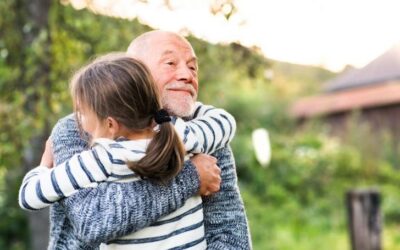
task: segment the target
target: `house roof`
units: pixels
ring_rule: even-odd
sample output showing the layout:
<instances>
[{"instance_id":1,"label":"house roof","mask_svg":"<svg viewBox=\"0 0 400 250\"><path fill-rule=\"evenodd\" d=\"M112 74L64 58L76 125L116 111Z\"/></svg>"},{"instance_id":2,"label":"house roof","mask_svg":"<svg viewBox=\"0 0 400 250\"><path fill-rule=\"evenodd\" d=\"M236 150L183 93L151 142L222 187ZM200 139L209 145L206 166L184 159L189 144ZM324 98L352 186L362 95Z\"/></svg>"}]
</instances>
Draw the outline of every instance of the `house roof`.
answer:
<instances>
[{"instance_id":1,"label":"house roof","mask_svg":"<svg viewBox=\"0 0 400 250\"><path fill-rule=\"evenodd\" d=\"M390 49L386 52L368 64L364 67L360 69L354 69L326 83L323 89L325 93L326 92L342 91L347 89L366 86L385 83L385 82L393 80L400 79L400 43Z\"/></svg>"},{"instance_id":2,"label":"house roof","mask_svg":"<svg viewBox=\"0 0 400 250\"><path fill-rule=\"evenodd\" d=\"M376 107L400 103L400 45L399 43L361 69L353 69L326 83L324 87L324 92L316 96L306 97L296 102L291 108L291 115L297 118L307 118L317 116L343 112L350 110Z\"/></svg>"},{"instance_id":3,"label":"house roof","mask_svg":"<svg viewBox=\"0 0 400 250\"><path fill-rule=\"evenodd\" d=\"M292 107L290 111L291 115L297 118L308 118L327 114L338 113L353 109L357 109L375 107L388 105L400 102L400 81L393 81L382 85L372 85L362 88L355 88L345 91L327 93L316 96L308 97L302 99L296 102Z\"/></svg>"}]
</instances>

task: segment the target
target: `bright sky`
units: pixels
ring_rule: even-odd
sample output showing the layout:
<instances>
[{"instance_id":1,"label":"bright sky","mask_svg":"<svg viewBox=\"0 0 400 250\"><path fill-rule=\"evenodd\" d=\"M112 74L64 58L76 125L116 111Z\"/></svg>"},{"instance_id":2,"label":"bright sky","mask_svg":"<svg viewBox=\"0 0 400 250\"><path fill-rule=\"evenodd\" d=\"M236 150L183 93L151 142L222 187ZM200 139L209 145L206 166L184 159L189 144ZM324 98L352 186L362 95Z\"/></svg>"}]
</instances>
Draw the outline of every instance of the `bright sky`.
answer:
<instances>
[{"instance_id":1,"label":"bright sky","mask_svg":"<svg viewBox=\"0 0 400 250\"><path fill-rule=\"evenodd\" d=\"M226 42L237 41L246 46L257 46L262 50L266 57L289 62L322 66L335 71L340 71L347 63L360 68L396 44L400 42L400 1L396 0L233 0L237 7L237 11L228 22L221 16L214 16L210 14L210 0L169 0L172 10L168 9L164 4L165 0L147 0L147 5L138 0L94 0L99 9L104 8L109 13L128 18L138 17L142 22L147 24L154 28L174 31L189 30L196 36L212 42ZM76 8L84 8L84 0L70 0Z\"/></svg>"}]
</instances>

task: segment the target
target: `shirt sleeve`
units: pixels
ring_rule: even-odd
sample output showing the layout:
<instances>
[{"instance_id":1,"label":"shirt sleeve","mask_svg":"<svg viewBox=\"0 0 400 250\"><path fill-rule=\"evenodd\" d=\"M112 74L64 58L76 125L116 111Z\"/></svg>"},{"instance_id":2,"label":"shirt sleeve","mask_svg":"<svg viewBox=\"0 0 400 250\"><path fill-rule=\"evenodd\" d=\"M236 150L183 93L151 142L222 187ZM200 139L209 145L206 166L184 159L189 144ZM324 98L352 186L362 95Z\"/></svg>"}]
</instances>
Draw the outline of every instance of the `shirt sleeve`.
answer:
<instances>
[{"instance_id":1,"label":"shirt sleeve","mask_svg":"<svg viewBox=\"0 0 400 250\"><path fill-rule=\"evenodd\" d=\"M98 182L106 181L111 172L111 162L106 149L99 145L73 156L68 160L51 169L41 166L34 168L25 175L19 193L19 204L23 209L30 210L36 210L46 207L63 198L68 197L74 194L80 189L97 186Z\"/></svg>"},{"instance_id":2,"label":"shirt sleeve","mask_svg":"<svg viewBox=\"0 0 400 250\"><path fill-rule=\"evenodd\" d=\"M231 151L228 146L217 151L213 154L218 160L217 164L221 169L221 177L222 179L220 191L210 196L203 197L204 221L207 244L207 249L251 249L251 242L249 229L243 202L238 188L236 170L234 159Z\"/></svg>"},{"instance_id":3,"label":"shirt sleeve","mask_svg":"<svg viewBox=\"0 0 400 250\"><path fill-rule=\"evenodd\" d=\"M200 184L199 178L195 167L190 162L186 162L184 168L175 179L166 185L160 185L144 180L127 183L104 182L99 184L96 188L88 188L80 190L74 195L68 198L61 200L60 204L62 205L66 214L68 222L73 228L74 233L80 240L86 244L94 245L124 236L150 225L163 216L168 214L183 206L186 200L194 195L198 192ZM83 150L87 146L86 142L81 139L75 123L72 118L64 118L57 124L52 133L52 138L55 164L57 164L71 158L75 153Z\"/></svg>"},{"instance_id":4,"label":"shirt sleeve","mask_svg":"<svg viewBox=\"0 0 400 250\"><path fill-rule=\"evenodd\" d=\"M236 122L233 116L223 109L219 109L209 105L205 105L197 101L193 119L189 121L185 121L180 118L174 118L174 123L176 131L181 138L185 146L186 151L189 153L211 153L228 145L233 138L236 130Z\"/></svg>"}]
</instances>

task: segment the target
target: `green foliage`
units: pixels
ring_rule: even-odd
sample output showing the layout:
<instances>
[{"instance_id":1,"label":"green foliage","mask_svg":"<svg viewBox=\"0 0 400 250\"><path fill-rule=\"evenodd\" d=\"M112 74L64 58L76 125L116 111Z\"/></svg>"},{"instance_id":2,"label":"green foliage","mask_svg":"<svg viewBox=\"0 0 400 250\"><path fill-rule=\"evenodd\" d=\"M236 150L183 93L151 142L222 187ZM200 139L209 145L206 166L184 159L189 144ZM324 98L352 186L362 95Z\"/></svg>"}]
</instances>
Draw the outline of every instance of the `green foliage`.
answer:
<instances>
[{"instance_id":1,"label":"green foliage","mask_svg":"<svg viewBox=\"0 0 400 250\"><path fill-rule=\"evenodd\" d=\"M317 67L310 66L306 67L305 66L288 63L273 62L272 67L273 72L278 72L275 76L275 81L277 85L281 85L281 88L289 88L285 92L293 97L304 96L309 96L316 92L320 91L321 85L328 80L333 78L336 74L327 70Z\"/></svg>"},{"instance_id":2,"label":"green foliage","mask_svg":"<svg viewBox=\"0 0 400 250\"><path fill-rule=\"evenodd\" d=\"M400 198L398 193L399 173L386 158L374 159L374 163L368 163L363 151L352 145L347 145L342 142L323 133L313 131L303 132L289 135L275 134L270 134L272 143L272 159L270 165L266 168L262 168L251 155L254 155L247 137L237 136L233 145L236 156L242 191L244 198L250 222L255 249L323 249L324 244L328 242L332 249L345 249L348 244L346 209L344 202L345 194L349 189L368 187L378 188L383 196L382 209L385 219L385 230L398 227L399 221ZM396 234L384 232L385 249L397 249L399 245L396 241Z\"/></svg>"}]
</instances>

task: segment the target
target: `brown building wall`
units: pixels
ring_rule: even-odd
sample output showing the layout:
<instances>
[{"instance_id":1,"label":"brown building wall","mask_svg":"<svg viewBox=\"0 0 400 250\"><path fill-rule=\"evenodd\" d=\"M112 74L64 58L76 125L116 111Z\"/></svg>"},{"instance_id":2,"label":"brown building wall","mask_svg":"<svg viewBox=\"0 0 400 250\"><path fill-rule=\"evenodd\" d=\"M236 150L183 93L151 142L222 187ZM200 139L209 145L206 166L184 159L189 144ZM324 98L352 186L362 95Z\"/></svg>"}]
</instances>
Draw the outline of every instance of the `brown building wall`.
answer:
<instances>
[{"instance_id":1,"label":"brown building wall","mask_svg":"<svg viewBox=\"0 0 400 250\"><path fill-rule=\"evenodd\" d=\"M350 132L359 129L369 129L372 134L377 136L381 135L385 133L394 139L400 139L400 104L396 104L394 105L390 105L379 107L365 109L357 111L345 112L334 114L329 115L324 118L325 122L326 120L330 126L332 133L341 137L345 136Z\"/></svg>"}]
</instances>

